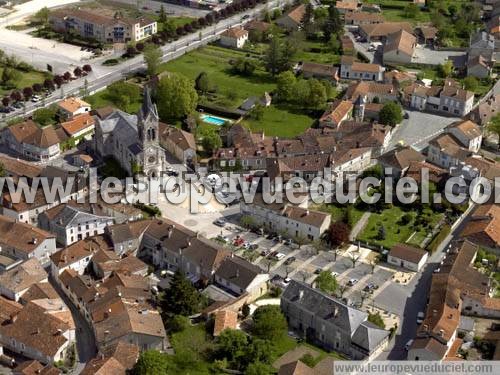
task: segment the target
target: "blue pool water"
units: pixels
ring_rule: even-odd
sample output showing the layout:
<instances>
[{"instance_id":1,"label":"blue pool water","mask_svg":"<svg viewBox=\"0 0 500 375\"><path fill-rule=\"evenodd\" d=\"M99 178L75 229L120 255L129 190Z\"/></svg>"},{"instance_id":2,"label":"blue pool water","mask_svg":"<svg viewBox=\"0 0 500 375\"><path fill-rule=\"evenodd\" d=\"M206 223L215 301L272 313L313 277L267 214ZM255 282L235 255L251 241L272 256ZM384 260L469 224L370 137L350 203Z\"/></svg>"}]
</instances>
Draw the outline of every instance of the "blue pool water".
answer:
<instances>
[{"instance_id":1,"label":"blue pool water","mask_svg":"<svg viewBox=\"0 0 500 375\"><path fill-rule=\"evenodd\" d=\"M202 120L207 123L218 126L222 126L222 125L230 120L211 115L205 114L201 116L201 118Z\"/></svg>"}]
</instances>

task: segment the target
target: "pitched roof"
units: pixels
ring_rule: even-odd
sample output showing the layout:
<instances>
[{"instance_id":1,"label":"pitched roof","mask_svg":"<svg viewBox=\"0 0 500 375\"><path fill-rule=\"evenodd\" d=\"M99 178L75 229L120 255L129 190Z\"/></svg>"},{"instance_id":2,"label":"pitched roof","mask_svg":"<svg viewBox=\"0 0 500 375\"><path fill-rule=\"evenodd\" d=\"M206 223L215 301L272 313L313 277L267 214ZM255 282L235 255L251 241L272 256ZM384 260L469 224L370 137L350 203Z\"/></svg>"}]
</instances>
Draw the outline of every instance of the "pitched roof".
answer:
<instances>
[{"instance_id":1,"label":"pitched roof","mask_svg":"<svg viewBox=\"0 0 500 375\"><path fill-rule=\"evenodd\" d=\"M7 175L11 175L21 177L26 177L31 178L39 176L43 168L32 163L27 162L15 159L5 155L0 155L0 163L3 167Z\"/></svg>"},{"instance_id":2,"label":"pitched roof","mask_svg":"<svg viewBox=\"0 0 500 375\"><path fill-rule=\"evenodd\" d=\"M442 91L441 90L441 95L444 96L450 97L463 102L467 101L472 98L474 97L474 93L470 91L465 90L457 86L452 82L446 81Z\"/></svg>"},{"instance_id":3,"label":"pitched roof","mask_svg":"<svg viewBox=\"0 0 500 375\"><path fill-rule=\"evenodd\" d=\"M68 112L73 113L84 107L90 107L92 106L88 103L79 98L75 97L69 97L60 101L56 105Z\"/></svg>"},{"instance_id":4,"label":"pitched roof","mask_svg":"<svg viewBox=\"0 0 500 375\"><path fill-rule=\"evenodd\" d=\"M237 329L237 320L238 314L231 310L225 310L220 310L216 312L215 317L213 336L218 336L223 330L228 329Z\"/></svg>"},{"instance_id":5,"label":"pitched roof","mask_svg":"<svg viewBox=\"0 0 500 375\"><path fill-rule=\"evenodd\" d=\"M33 300L44 299L55 299L60 298L58 294L49 282L44 282L42 283L34 284L23 294L21 299L25 303Z\"/></svg>"},{"instance_id":6,"label":"pitched roof","mask_svg":"<svg viewBox=\"0 0 500 375\"><path fill-rule=\"evenodd\" d=\"M434 27L430 26L422 26L418 28L425 39L434 39L437 37L438 29Z\"/></svg>"},{"instance_id":7,"label":"pitched roof","mask_svg":"<svg viewBox=\"0 0 500 375\"><path fill-rule=\"evenodd\" d=\"M103 353L99 353L98 356L89 361L81 373L83 375L89 375L126 374L127 370L131 370L137 361L139 356L139 349L137 345L127 343L126 341L121 340L107 349Z\"/></svg>"},{"instance_id":8,"label":"pitched roof","mask_svg":"<svg viewBox=\"0 0 500 375\"><path fill-rule=\"evenodd\" d=\"M335 8L340 9L351 11L353 11L357 9L358 7L358 2L356 1L350 1L346 0L348 1L336 1Z\"/></svg>"},{"instance_id":9,"label":"pitched roof","mask_svg":"<svg viewBox=\"0 0 500 375\"><path fill-rule=\"evenodd\" d=\"M0 246L2 245L7 247L11 247L17 251L27 256L37 249L40 245L40 244L46 240L56 238L53 234L33 226L20 222L15 222L14 220L0 214Z\"/></svg>"},{"instance_id":10,"label":"pitched roof","mask_svg":"<svg viewBox=\"0 0 500 375\"><path fill-rule=\"evenodd\" d=\"M352 101L341 100L337 100L326 110L320 118L320 122L330 122L338 126L342 120L353 110L353 105Z\"/></svg>"},{"instance_id":11,"label":"pitched roof","mask_svg":"<svg viewBox=\"0 0 500 375\"><path fill-rule=\"evenodd\" d=\"M298 24L302 23L305 14L306 8L305 4L302 4L294 8L286 14L286 15Z\"/></svg>"},{"instance_id":12,"label":"pitched roof","mask_svg":"<svg viewBox=\"0 0 500 375\"><path fill-rule=\"evenodd\" d=\"M323 64L312 62L303 62L301 66L301 70L302 72L306 72L328 76L334 77L335 76L337 72L337 68L330 64Z\"/></svg>"},{"instance_id":13,"label":"pitched roof","mask_svg":"<svg viewBox=\"0 0 500 375\"><path fill-rule=\"evenodd\" d=\"M18 293L30 288L34 284L39 283L46 280L48 276L44 269L37 258L32 258L12 269L0 274L0 284L6 289Z\"/></svg>"},{"instance_id":14,"label":"pitched roof","mask_svg":"<svg viewBox=\"0 0 500 375\"><path fill-rule=\"evenodd\" d=\"M365 95L369 94L376 95L396 95L396 90L392 84L386 84L369 81L360 81L349 86L344 97L348 99L354 100L360 95Z\"/></svg>"},{"instance_id":15,"label":"pitched roof","mask_svg":"<svg viewBox=\"0 0 500 375\"><path fill-rule=\"evenodd\" d=\"M350 12L345 15L345 20L348 21L356 21L365 22L376 23L380 23L384 22L384 18L382 14L370 12L358 11L360 12Z\"/></svg>"},{"instance_id":16,"label":"pitched roof","mask_svg":"<svg viewBox=\"0 0 500 375\"><path fill-rule=\"evenodd\" d=\"M271 26L271 24L266 22L255 20L253 20L245 24L245 29L250 30L248 31L254 30L262 32L266 32Z\"/></svg>"},{"instance_id":17,"label":"pitched roof","mask_svg":"<svg viewBox=\"0 0 500 375\"><path fill-rule=\"evenodd\" d=\"M55 145L60 143L61 139L56 130L53 126L47 126L43 128L37 128L37 130L24 136L22 143L29 144L41 148L48 148Z\"/></svg>"},{"instance_id":18,"label":"pitched roof","mask_svg":"<svg viewBox=\"0 0 500 375\"><path fill-rule=\"evenodd\" d=\"M482 132L480 127L475 123L469 120L464 120L466 121L460 121L450 124L447 128L447 129L451 129L453 128L459 130L465 138L472 140L482 136Z\"/></svg>"},{"instance_id":19,"label":"pitched roof","mask_svg":"<svg viewBox=\"0 0 500 375\"><path fill-rule=\"evenodd\" d=\"M57 368L50 365L44 365L39 362L35 360L28 360L16 366L14 370L14 375L57 375L61 374L61 370L57 369Z\"/></svg>"},{"instance_id":20,"label":"pitched roof","mask_svg":"<svg viewBox=\"0 0 500 375\"><path fill-rule=\"evenodd\" d=\"M232 256L224 259L215 273L216 276L228 281L244 290L249 287L258 275L263 273L260 267L256 266L244 259L237 256Z\"/></svg>"},{"instance_id":21,"label":"pitched roof","mask_svg":"<svg viewBox=\"0 0 500 375\"><path fill-rule=\"evenodd\" d=\"M86 129L90 128L95 125L94 117L89 114L91 113L85 113L74 117L70 120L66 122L61 123L62 127L69 136L72 136Z\"/></svg>"},{"instance_id":22,"label":"pitched roof","mask_svg":"<svg viewBox=\"0 0 500 375\"><path fill-rule=\"evenodd\" d=\"M495 204L489 204L487 205L479 205L464 226L461 233L461 237L466 238L479 245L494 248L500 246L500 206Z\"/></svg>"},{"instance_id":23,"label":"pitched roof","mask_svg":"<svg viewBox=\"0 0 500 375\"><path fill-rule=\"evenodd\" d=\"M379 73L377 72L383 71L384 68L380 65L378 64L364 63L356 61L354 57L352 56L344 55L342 56L341 57L341 64L346 65L350 65L350 69L353 71L358 72L364 72Z\"/></svg>"},{"instance_id":24,"label":"pitched roof","mask_svg":"<svg viewBox=\"0 0 500 375\"><path fill-rule=\"evenodd\" d=\"M283 365L279 368L278 375L311 375L315 374L314 370L299 360L292 362Z\"/></svg>"},{"instance_id":25,"label":"pitched roof","mask_svg":"<svg viewBox=\"0 0 500 375\"><path fill-rule=\"evenodd\" d=\"M109 250L113 249L106 239L102 234L97 236L89 237L83 240L77 242L65 248L58 251L50 256L51 261L56 267L61 268L65 267L87 257L91 257L99 250L105 249Z\"/></svg>"},{"instance_id":26,"label":"pitched roof","mask_svg":"<svg viewBox=\"0 0 500 375\"><path fill-rule=\"evenodd\" d=\"M373 24L361 25L360 28L369 38L376 37L386 37L390 34L400 31L402 29L409 33L412 33L413 29L412 25L407 22L383 22L385 23Z\"/></svg>"},{"instance_id":27,"label":"pitched roof","mask_svg":"<svg viewBox=\"0 0 500 375\"><path fill-rule=\"evenodd\" d=\"M174 143L183 150L187 150L189 149L196 150L196 144L195 140L194 135L190 133L177 128L173 126L162 123L159 123L160 141L168 140Z\"/></svg>"},{"instance_id":28,"label":"pitched roof","mask_svg":"<svg viewBox=\"0 0 500 375\"><path fill-rule=\"evenodd\" d=\"M389 166L397 168L401 170L408 168L412 162L421 162L425 160L425 156L409 146L404 147L400 146L384 154L379 157L379 161Z\"/></svg>"},{"instance_id":29,"label":"pitched roof","mask_svg":"<svg viewBox=\"0 0 500 375\"><path fill-rule=\"evenodd\" d=\"M390 52L395 51L399 51L411 56L413 55L416 43L416 38L412 34L408 32L403 29L398 31L387 36L387 40L384 46L384 54Z\"/></svg>"},{"instance_id":30,"label":"pitched roof","mask_svg":"<svg viewBox=\"0 0 500 375\"><path fill-rule=\"evenodd\" d=\"M22 309L23 307L22 305L18 303L5 298L6 297L0 296L0 326L4 325L6 323L19 313Z\"/></svg>"},{"instance_id":31,"label":"pitched roof","mask_svg":"<svg viewBox=\"0 0 500 375\"><path fill-rule=\"evenodd\" d=\"M247 35L248 35L248 31L242 28L238 27L232 27L223 32L221 35L225 37L233 38L238 39Z\"/></svg>"},{"instance_id":32,"label":"pitched roof","mask_svg":"<svg viewBox=\"0 0 500 375\"><path fill-rule=\"evenodd\" d=\"M438 148L442 152L448 155L450 155L460 160L464 160L472 154L468 149L464 148L461 144L454 136L450 134L445 133L437 136L430 141L429 144L434 146Z\"/></svg>"},{"instance_id":33,"label":"pitched roof","mask_svg":"<svg viewBox=\"0 0 500 375\"><path fill-rule=\"evenodd\" d=\"M390 249L389 255L412 263L418 264L423 258L428 252L422 249L412 246L405 244L396 244Z\"/></svg>"}]
</instances>

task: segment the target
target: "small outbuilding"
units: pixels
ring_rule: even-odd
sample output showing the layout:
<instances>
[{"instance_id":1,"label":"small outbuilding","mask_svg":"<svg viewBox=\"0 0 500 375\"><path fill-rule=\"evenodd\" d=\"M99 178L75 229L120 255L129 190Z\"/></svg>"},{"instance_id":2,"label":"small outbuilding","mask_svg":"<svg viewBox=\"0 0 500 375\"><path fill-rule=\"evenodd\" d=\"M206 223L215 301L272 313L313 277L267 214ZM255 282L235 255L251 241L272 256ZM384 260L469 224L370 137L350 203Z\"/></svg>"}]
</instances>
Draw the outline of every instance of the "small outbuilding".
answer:
<instances>
[{"instance_id":1,"label":"small outbuilding","mask_svg":"<svg viewBox=\"0 0 500 375\"><path fill-rule=\"evenodd\" d=\"M428 258L428 252L420 248L404 244L397 244L391 248L387 259L388 263L394 265L408 269L416 272L420 270L425 264Z\"/></svg>"}]
</instances>

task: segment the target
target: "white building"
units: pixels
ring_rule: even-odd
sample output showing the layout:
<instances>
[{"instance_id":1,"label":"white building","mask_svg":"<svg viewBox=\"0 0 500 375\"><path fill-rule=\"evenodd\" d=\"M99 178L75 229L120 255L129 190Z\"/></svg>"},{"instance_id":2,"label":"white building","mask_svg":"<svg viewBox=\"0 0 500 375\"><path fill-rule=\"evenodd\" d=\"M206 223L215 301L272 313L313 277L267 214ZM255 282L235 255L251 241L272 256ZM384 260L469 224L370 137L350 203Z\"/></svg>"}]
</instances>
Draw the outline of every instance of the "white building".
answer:
<instances>
[{"instance_id":1,"label":"white building","mask_svg":"<svg viewBox=\"0 0 500 375\"><path fill-rule=\"evenodd\" d=\"M32 258L12 269L1 274L0 275L0 294L9 299L17 302L28 289L33 285L38 283L42 283L47 281L48 276L41 264L36 258Z\"/></svg>"},{"instance_id":2,"label":"white building","mask_svg":"<svg viewBox=\"0 0 500 375\"><path fill-rule=\"evenodd\" d=\"M242 28L233 27L235 28L230 28L225 31L221 34L220 43L223 46L233 48L242 48L248 39L249 35L248 31Z\"/></svg>"},{"instance_id":3,"label":"white building","mask_svg":"<svg viewBox=\"0 0 500 375\"><path fill-rule=\"evenodd\" d=\"M428 258L428 252L422 249L415 247L403 244L398 244L392 247L388 255L387 262L390 264L417 272L420 271L425 264Z\"/></svg>"},{"instance_id":4,"label":"white building","mask_svg":"<svg viewBox=\"0 0 500 375\"><path fill-rule=\"evenodd\" d=\"M344 55L341 59L340 76L341 79L351 79L358 80L375 81L379 82L383 81L384 77L385 68L378 64L364 63L359 62L355 60L353 56Z\"/></svg>"},{"instance_id":5,"label":"white building","mask_svg":"<svg viewBox=\"0 0 500 375\"><path fill-rule=\"evenodd\" d=\"M64 119L70 119L78 115L90 113L91 109L91 105L79 98L75 97L69 97L56 103L57 108Z\"/></svg>"}]
</instances>

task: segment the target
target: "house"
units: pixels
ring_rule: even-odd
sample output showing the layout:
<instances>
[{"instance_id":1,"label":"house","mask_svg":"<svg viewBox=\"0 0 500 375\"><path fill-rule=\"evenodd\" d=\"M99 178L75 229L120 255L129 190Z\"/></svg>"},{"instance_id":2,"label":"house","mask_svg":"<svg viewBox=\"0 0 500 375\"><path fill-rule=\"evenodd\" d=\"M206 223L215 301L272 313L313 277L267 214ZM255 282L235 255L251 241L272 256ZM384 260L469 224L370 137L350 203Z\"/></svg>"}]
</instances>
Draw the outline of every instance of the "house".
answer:
<instances>
[{"instance_id":1,"label":"house","mask_svg":"<svg viewBox=\"0 0 500 375\"><path fill-rule=\"evenodd\" d=\"M0 327L0 344L5 348L15 353L38 361L43 364L53 364L66 358L68 354L68 349L72 346L75 341L74 325L55 315L34 302L30 302L25 306L16 314L12 316L10 320Z\"/></svg>"},{"instance_id":2,"label":"house","mask_svg":"<svg viewBox=\"0 0 500 375\"><path fill-rule=\"evenodd\" d=\"M353 56L347 56L343 55L341 58L340 75L340 79L350 79L371 81L375 81L379 82L383 80L385 68L377 64L363 63L356 61Z\"/></svg>"},{"instance_id":3,"label":"house","mask_svg":"<svg viewBox=\"0 0 500 375\"><path fill-rule=\"evenodd\" d=\"M220 310L215 313L214 325L213 336L216 337L220 335L220 333L226 329L237 329L238 316L237 312L227 309L223 310Z\"/></svg>"},{"instance_id":4,"label":"house","mask_svg":"<svg viewBox=\"0 0 500 375\"><path fill-rule=\"evenodd\" d=\"M387 36L387 39L384 45L383 54L383 58L384 64L392 63L399 64L408 64L412 62L413 57L415 50L416 44L416 40L415 36L408 32L403 29L398 31Z\"/></svg>"},{"instance_id":5,"label":"house","mask_svg":"<svg viewBox=\"0 0 500 375\"><path fill-rule=\"evenodd\" d=\"M440 167L448 169L459 165L463 161L472 155L472 152L463 146L453 135L445 133L437 136L430 141L427 152L427 161Z\"/></svg>"},{"instance_id":6,"label":"house","mask_svg":"<svg viewBox=\"0 0 500 375\"><path fill-rule=\"evenodd\" d=\"M59 294L56 291L49 282L44 282L40 283L34 284L25 292L24 292L19 301L23 305L25 305L31 301L38 300L56 300L60 298Z\"/></svg>"},{"instance_id":7,"label":"house","mask_svg":"<svg viewBox=\"0 0 500 375\"><path fill-rule=\"evenodd\" d=\"M27 181L32 182L35 177L39 177L41 174L43 169L42 167L30 162L28 162L4 155L0 155L0 163L3 167L4 177L12 177L15 181L21 177L27 178Z\"/></svg>"},{"instance_id":8,"label":"house","mask_svg":"<svg viewBox=\"0 0 500 375\"><path fill-rule=\"evenodd\" d=\"M289 328L298 333L301 337L305 337L328 350L334 350L342 353L354 360L367 359L374 357L384 349L388 342L389 332L376 326L368 321L368 313L346 305L342 302L316 289L312 289L309 285L292 280L281 296L281 309L287 320Z\"/></svg>"},{"instance_id":9,"label":"house","mask_svg":"<svg viewBox=\"0 0 500 375\"><path fill-rule=\"evenodd\" d=\"M92 164L94 160L90 155L83 153L77 153L73 155L72 156L72 164L83 169L89 169Z\"/></svg>"},{"instance_id":10,"label":"house","mask_svg":"<svg viewBox=\"0 0 500 375\"><path fill-rule=\"evenodd\" d=\"M354 12L349 12L344 16L345 24L348 25L352 25L357 26L375 24L383 23L385 20L382 14L359 11Z\"/></svg>"},{"instance_id":11,"label":"house","mask_svg":"<svg viewBox=\"0 0 500 375\"><path fill-rule=\"evenodd\" d=\"M500 109L500 94L495 94L497 95L493 95L485 101L482 102L473 109L469 114L469 119L474 122L481 126L487 125L493 117L499 113Z\"/></svg>"},{"instance_id":12,"label":"house","mask_svg":"<svg viewBox=\"0 0 500 375\"><path fill-rule=\"evenodd\" d=\"M63 119L68 120L72 119L79 115L90 114L91 109L91 105L83 100L79 98L75 97L69 97L56 103L56 106Z\"/></svg>"},{"instance_id":13,"label":"house","mask_svg":"<svg viewBox=\"0 0 500 375\"><path fill-rule=\"evenodd\" d=\"M270 106L272 102L272 98L270 94L268 92L264 92L264 94L260 97L255 96L251 96L244 100L242 104L239 107L242 111L249 112L258 105L262 106L263 107L268 107Z\"/></svg>"},{"instance_id":14,"label":"house","mask_svg":"<svg viewBox=\"0 0 500 375\"><path fill-rule=\"evenodd\" d=\"M461 232L460 236L465 239L479 246L490 249L500 255L500 206L496 204L479 205L467 222L465 224Z\"/></svg>"},{"instance_id":15,"label":"house","mask_svg":"<svg viewBox=\"0 0 500 375\"><path fill-rule=\"evenodd\" d=\"M311 62L303 62L299 64L297 69L302 75L303 77L307 79L311 78L322 79L328 80L332 82L338 82L338 69L332 65L328 64L322 64Z\"/></svg>"},{"instance_id":16,"label":"house","mask_svg":"<svg viewBox=\"0 0 500 375\"><path fill-rule=\"evenodd\" d=\"M337 128L342 122L352 118L352 115L354 107L353 103L351 101L341 100L337 100L329 106L329 108L324 112L319 121L320 127L328 127Z\"/></svg>"},{"instance_id":17,"label":"house","mask_svg":"<svg viewBox=\"0 0 500 375\"><path fill-rule=\"evenodd\" d=\"M421 162L425 161L425 156L418 152L410 146L397 146L397 147L379 157L378 160L384 169L391 168L391 176L398 178L402 177L406 172L410 166L412 162Z\"/></svg>"},{"instance_id":18,"label":"house","mask_svg":"<svg viewBox=\"0 0 500 375\"><path fill-rule=\"evenodd\" d=\"M336 1L335 6L335 7L341 15L346 15L352 12L355 12L358 8L358 1L356 0L343 0L341 1Z\"/></svg>"},{"instance_id":19,"label":"house","mask_svg":"<svg viewBox=\"0 0 500 375\"><path fill-rule=\"evenodd\" d=\"M112 246L106 238L102 234L101 236L90 237L77 242L67 247L62 249L50 256L51 262L50 274L57 280L57 276L68 269L74 270L79 274L83 274L85 270L90 263L92 258L98 250L113 250Z\"/></svg>"},{"instance_id":20,"label":"house","mask_svg":"<svg viewBox=\"0 0 500 375\"><path fill-rule=\"evenodd\" d=\"M85 113L87 114L78 115L67 121L61 123L61 126L69 137L78 140L84 137L89 140L92 134L93 135L95 128L95 122L93 116L90 115L90 113Z\"/></svg>"},{"instance_id":21,"label":"house","mask_svg":"<svg viewBox=\"0 0 500 375\"><path fill-rule=\"evenodd\" d=\"M190 133L172 126L160 123L159 129L160 131L160 145L184 165L193 166L196 162L196 143L193 134Z\"/></svg>"},{"instance_id":22,"label":"house","mask_svg":"<svg viewBox=\"0 0 500 375\"><path fill-rule=\"evenodd\" d=\"M252 203L243 203L241 206L241 211L243 215L251 216L259 225L263 226L276 233L285 233L285 236L293 237L301 237L311 241L318 239L330 226L331 219L330 215L321 212L308 209L286 203L281 203L266 204L261 195L257 195Z\"/></svg>"},{"instance_id":23,"label":"house","mask_svg":"<svg viewBox=\"0 0 500 375\"><path fill-rule=\"evenodd\" d=\"M156 220L148 228L144 234L140 250L138 254L141 258L158 267L174 272L179 269L184 272L189 279L193 282L210 280L222 261L229 253L219 245L200 236L188 229L180 225L166 219L160 221Z\"/></svg>"},{"instance_id":24,"label":"house","mask_svg":"<svg viewBox=\"0 0 500 375\"><path fill-rule=\"evenodd\" d=\"M242 48L248 39L249 35L248 31L242 28L236 27L231 27L222 33L219 41L221 45L225 47L236 48Z\"/></svg>"},{"instance_id":25,"label":"house","mask_svg":"<svg viewBox=\"0 0 500 375\"><path fill-rule=\"evenodd\" d=\"M63 8L52 11L49 17L49 24L55 31L63 33L71 32L82 37L96 40L103 43L119 43L138 42L158 33L157 22L144 17L138 18L133 18L123 17L120 11L113 15L109 15L89 9L80 8Z\"/></svg>"},{"instance_id":26,"label":"house","mask_svg":"<svg viewBox=\"0 0 500 375\"><path fill-rule=\"evenodd\" d=\"M470 151L474 153L478 153L481 147L483 137L481 129L477 124L469 120L459 121L451 124L446 127L445 131L451 134L466 148Z\"/></svg>"},{"instance_id":27,"label":"house","mask_svg":"<svg viewBox=\"0 0 500 375\"><path fill-rule=\"evenodd\" d=\"M500 305L497 299L489 297L490 286L489 277L472 267L478 250L477 246L468 241L461 241L454 245L432 276L429 298L424 320L417 331L417 335L408 351L408 360L442 360L446 358L456 358L456 354L462 343L457 333L461 318L460 314L498 319L500 315Z\"/></svg>"},{"instance_id":28,"label":"house","mask_svg":"<svg viewBox=\"0 0 500 375\"><path fill-rule=\"evenodd\" d=\"M140 221L128 222L106 227L106 233L113 246L115 252L119 255L134 253L136 253L139 248L145 232L155 221L151 220L138 220Z\"/></svg>"},{"instance_id":29,"label":"house","mask_svg":"<svg viewBox=\"0 0 500 375\"><path fill-rule=\"evenodd\" d=\"M371 24L361 25L359 28L359 32L362 37L366 42L379 41L383 42L387 39L390 34L393 34L403 30L410 34L413 32L413 28L411 24L407 22L383 22L385 23Z\"/></svg>"},{"instance_id":30,"label":"house","mask_svg":"<svg viewBox=\"0 0 500 375\"><path fill-rule=\"evenodd\" d=\"M140 351L137 345L131 344L124 341L118 341L117 343L109 348L105 351L100 353L88 362L80 374L83 375L96 375L119 374L126 374L131 371L139 358Z\"/></svg>"},{"instance_id":31,"label":"house","mask_svg":"<svg viewBox=\"0 0 500 375\"><path fill-rule=\"evenodd\" d=\"M348 55L354 55L355 51L354 44L353 40L348 36L347 35L343 35L340 40L341 40L341 47L343 56Z\"/></svg>"},{"instance_id":32,"label":"house","mask_svg":"<svg viewBox=\"0 0 500 375\"><path fill-rule=\"evenodd\" d=\"M385 84L376 82L364 81L354 83L349 86L345 94L344 99L355 101L359 96L364 96L367 102L372 102L377 97L379 102L397 101L398 97L398 92L392 84Z\"/></svg>"},{"instance_id":33,"label":"house","mask_svg":"<svg viewBox=\"0 0 500 375\"><path fill-rule=\"evenodd\" d=\"M61 375L62 371L55 367L51 365L42 365L39 361L33 360L29 360L20 364L15 367L14 375L31 375L35 374L46 375Z\"/></svg>"},{"instance_id":34,"label":"house","mask_svg":"<svg viewBox=\"0 0 500 375\"><path fill-rule=\"evenodd\" d=\"M395 244L390 250L388 254L387 261L390 264L400 267L408 269L412 271L416 272L420 271L425 264L428 258L428 252L422 249L412 246L404 244Z\"/></svg>"},{"instance_id":35,"label":"house","mask_svg":"<svg viewBox=\"0 0 500 375\"><path fill-rule=\"evenodd\" d=\"M48 276L40 263L36 258L32 258L12 269L1 274L0 275L0 294L12 300L17 302L30 287L35 284L47 281Z\"/></svg>"},{"instance_id":36,"label":"house","mask_svg":"<svg viewBox=\"0 0 500 375\"><path fill-rule=\"evenodd\" d=\"M435 43L437 39L438 29L434 27L430 26L420 26L415 29L419 44L422 44L431 46Z\"/></svg>"},{"instance_id":37,"label":"house","mask_svg":"<svg viewBox=\"0 0 500 375\"><path fill-rule=\"evenodd\" d=\"M494 65L495 65L495 61L489 60L481 55L478 55L468 60L467 65L467 75L482 79L485 78L490 77L492 73Z\"/></svg>"},{"instance_id":38,"label":"house","mask_svg":"<svg viewBox=\"0 0 500 375\"><path fill-rule=\"evenodd\" d=\"M48 126L41 128L31 120L27 120L13 125L4 129L0 135L0 143L7 147L10 151L27 159L36 161L47 162L52 160L60 156L61 150L60 146L61 138L53 126Z\"/></svg>"},{"instance_id":39,"label":"house","mask_svg":"<svg viewBox=\"0 0 500 375\"><path fill-rule=\"evenodd\" d=\"M97 278L106 279L115 272L123 272L129 275L137 275L142 277L146 277L148 270L148 265L133 255L130 255L118 258L114 252L108 251L107 255L105 251L103 252L98 252L92 259L92 268Z\"/></svg>"},{"instance_id":40,"label":"house","mask_svg":"<svg viewBox=\"0 0 500 375\"><path fill-rule=\"evenodd\" d=\"M491 76L492 70L496 60L496 41L494 36L484 31L479 31L471 36L469 47L467 53L467 74L479 78L485 78Z\"/></svg>"},{"instance_id":41,"label":"house","mask_svg":"<svg viewBox=\"0 0 500 375\"><path fill-rule=\"evenodd\" d=\"M260 267L255 265L244 259L233 255L224 259L214 274L214 281L215 285L238 297L244 294L248 295L247 300L252 301L264 295L267 291L267 283L269 280L269 274L263 272Z\"/></svg>"},{"instance_id":42,"label":"house","mask_svg":"<svg viewBox=\"0 0 500 375\"><path fill-rule=\"evenodd\" d=\"M99 235L104 233L106 227L115 224L112 217L107 216L98 210L97 206L89 206L85 207L71 200L70 202L61 204L46 211L40 214L38 220L40 228L44 229L56 235L57 242L65 247L91 236Z\"/></svg>"},{"instance_id":43,"label":"house","mask_svg":"<svg viewBox=\"0 0 500 375\"><path fill-rule=\"evenodd\" d=\"M286 14L280 17L276 20L276 24L286 30L291 31L297 30L301 26L306 10L305 4L301 4L290 11Z\"/></svg>"},{"instance_id":44,"label":"house","mask_svg":"<svg viewBox=\"0 0 500 375\"><path fill-rule=\"evenodd\" d=\"M251 20L244 25L244 28L251 33L252 32L254 32L265 33L269 31L272 25L269 23L263 21L255 20Z\"/></svg>"}]
</instances>

